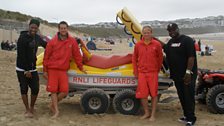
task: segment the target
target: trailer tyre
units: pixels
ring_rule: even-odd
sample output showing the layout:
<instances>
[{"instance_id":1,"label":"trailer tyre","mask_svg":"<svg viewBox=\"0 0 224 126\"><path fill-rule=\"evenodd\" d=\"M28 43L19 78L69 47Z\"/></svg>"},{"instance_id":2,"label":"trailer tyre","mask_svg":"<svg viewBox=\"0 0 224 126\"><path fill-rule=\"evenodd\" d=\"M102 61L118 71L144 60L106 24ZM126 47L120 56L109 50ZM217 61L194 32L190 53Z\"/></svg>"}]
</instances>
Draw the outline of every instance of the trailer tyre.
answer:
<instances>
[{"instance_id":1,"label":"trailer tyre","mask_svg":"<svg viewBox=\"0 0 224 126\"><path fill-rule=\"evenodd\" d=\"M139 100L135 98L135 92L132 90L121 90L123 91L119 91L115 96L113 100L113 107L115 111L121 113L121 114L130 115L135 115L139 110L140 106L140 102Z\"/></svg>"},{"instance_id":2,"label":"trailer tyre","mask_svg":"<svg viewBox=\"0 0 224 126\"><path fill-rule=\"evenodd\" d=\"M108 110L110 103L109 97L102 89L92 88L93 89L89 89L85 91L81 97L81 99L80 103L81 107L85 114L86 113L91 114L98 113L96 114L104 113Z\"/></svg>"},{"instance_id":3,"label":"trailer tyre","mask_svg":"<svg viewBox=\"0 0 224 126\"><path fill-rule=\"evenodd\" d=\"M224 85L218 84L220 85L217 85L211 88L208 92L206 98L206 102L209 110L213 113L215 113L224 114Z\"/></svg>"}]
</instances>

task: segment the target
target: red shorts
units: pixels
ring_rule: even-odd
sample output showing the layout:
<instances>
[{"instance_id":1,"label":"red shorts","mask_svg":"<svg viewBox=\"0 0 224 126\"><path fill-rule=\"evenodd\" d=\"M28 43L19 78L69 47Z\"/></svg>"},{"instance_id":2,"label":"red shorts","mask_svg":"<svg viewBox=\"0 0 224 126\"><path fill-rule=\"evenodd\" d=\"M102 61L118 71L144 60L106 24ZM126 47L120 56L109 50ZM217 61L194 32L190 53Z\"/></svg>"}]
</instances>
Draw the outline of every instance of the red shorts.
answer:
<instances>
[{"instance_id":1,"label":"red shorts","mask_svg":"<svg viewBox=\"0 0 224 126\"><path fill-rule=\"evenodd\" d=\"M152 97L156 97L158 94L158 72L151 72L149 73L139 73L138 76L138 84L136 92L136 98L147 98L149 94Z\"/></svg>"},{"instance_id":2,"label":"red shorts","mask_svg":"<svg viewBox=\"0 0 224 126\"><path fill-rule=\"evenodd\" d=\"M47 91L50 92L58 93L59 92L63 92L68 93L69 88L68 87L68 80L67 71L63 71L54 69L49 69L48 72L48 78Z\"/></svg>"}]
</instances>

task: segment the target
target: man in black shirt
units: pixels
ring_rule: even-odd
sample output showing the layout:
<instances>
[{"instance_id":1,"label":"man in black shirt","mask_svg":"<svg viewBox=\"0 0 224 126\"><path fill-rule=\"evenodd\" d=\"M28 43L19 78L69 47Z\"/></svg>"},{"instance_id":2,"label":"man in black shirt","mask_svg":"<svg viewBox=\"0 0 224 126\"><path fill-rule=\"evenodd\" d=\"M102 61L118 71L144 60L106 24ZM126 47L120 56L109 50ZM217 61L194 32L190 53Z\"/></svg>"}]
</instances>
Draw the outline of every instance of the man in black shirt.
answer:
<instances>
[{"instance_id":1,"label":"man in black shirt","mask_svg":"<svg viewBox=\"0 0 224 126\"><path fill-rule=\"evenodd\" d=\"M173 80L174 80L177 91L179 98L183 111L184 116L179 119L179 121L183 122L187 125L185 126L193 126L196 120L195 113L195 101L194 97L195 91L195 84L197 76L197 64L196 53L193 39L185 35L180 35L178 26L176 23L172 23L167 26L167 29L171 38L168 42L167 44L162 43L163 47L164 47L164 51L166 54L167 61L170 69L170 75Z\"/></svg>"},{"instance_id":2,"label":"man in black shirt","mask_svg":"<svg viewBox=\"0 0 224 126\"><path fill-rule=\"evenodd\" d=\"M29 24L29 31L22 31L19 37L17 45L17 52L16 69L18 80L20 84L20 90L23 102L26 108L25 117L33 117L34 107L35 102L39 92L39 79L38 74L36 68L36 55L38 47L39 46L41 46L45 48L47 44L37 33L40 23L37 19L32 19ZM31 102L29 107L29 105L27 93L28 91L28 87L30 87L31 91Z\"/></svg>"}]
</instances>

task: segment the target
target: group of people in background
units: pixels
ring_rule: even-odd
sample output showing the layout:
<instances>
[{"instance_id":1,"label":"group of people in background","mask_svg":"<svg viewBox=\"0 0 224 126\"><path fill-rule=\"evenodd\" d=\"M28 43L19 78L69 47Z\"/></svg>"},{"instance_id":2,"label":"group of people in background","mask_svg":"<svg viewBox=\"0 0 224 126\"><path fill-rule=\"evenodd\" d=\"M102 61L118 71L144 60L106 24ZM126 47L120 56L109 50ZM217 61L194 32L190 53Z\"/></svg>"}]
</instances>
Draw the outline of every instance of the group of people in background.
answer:
<instances>
[{"instance_id":1,"label":"group of people in background","mask_svg":"<svg viewBox=\"0 0 224 126\"><path fill-rule=\"evenodd\" d=\"M183 122L188 126L192 126L196 122L195 109L194 91L197 74L197 64L196 53L193 39L185 35L180 34L178 24L172 23L167 26L168 33L171 38L166 44L159 40L153 37L153 29L149 26L144 26L142 30L143 39L136 43L134 50L132 61L133 63L133 74L138 80L138 85L136 91L136 98L140 99L144 110L144 114L141 119L149 118L150 121L155 121L156 115L158 88L158 75L162 66L163 60L167 60L170 71L170 76L174 81L182 108L183 112L183 116L178 119L179 121ZM70 58L74 58L79 69L85 74L87 70L83 69L82 57L77 42L68 32L68 25L64 20L58 24L58 33L49 42L45 42L37 33L40 23L37 19L32 19L29 24L29 30L21 32L17 46L17 59L16 70L20 86L22 99L26 109L25 114L26 117L33 117L34 113L34 107L39 90L39 79L36 67L36 53L39 45L45 48L45 53L43 61L43 69L44 73L43 76L48 80L46 90L51 93L51 100L49 107L53 114L53 119L59 116L58 102L62 100L68 93L68 80L67 71L69 67ZM152 110L150 113L148 106L148 96L151 96L152 100ZM29 86L31 90L31 100L29 105L27 94ZM163 59L163 53L162 49L166 55L166 59Z\"/></svg>"},{"instance_id":2,"label":"group of people in background","mask_svg":"<svg viewBox=\"0 0 224 126\"><path fill-rule=\"evenodd\" d=\"M1 43L1 49L4 50L8 50L9 51L18 49L17 48L17 44L16 43L18 42L9 42L8 40L4 41L4 39Z\"/></svg>"}]
</instances>

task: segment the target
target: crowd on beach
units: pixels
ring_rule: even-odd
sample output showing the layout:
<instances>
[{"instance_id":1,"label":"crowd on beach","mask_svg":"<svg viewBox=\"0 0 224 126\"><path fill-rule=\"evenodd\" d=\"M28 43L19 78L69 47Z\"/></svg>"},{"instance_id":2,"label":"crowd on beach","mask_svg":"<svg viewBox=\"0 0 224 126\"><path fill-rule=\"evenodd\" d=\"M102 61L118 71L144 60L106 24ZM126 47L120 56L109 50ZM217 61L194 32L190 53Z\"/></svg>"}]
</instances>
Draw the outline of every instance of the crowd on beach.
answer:
<instances>
[{"instance_id":1,"label":"crowd on beach","mask_svg":"<svg viewBox=\"0 0 224 126\"><path fill-rule=\"evenodd\" d=\"M2 50L6 50L10 51L18 49L17 48L17 44L16 43L18 42L9 42L9 40L4 41L4 39L1 43L1 48Z\"/></svg>"}]
</instances>

